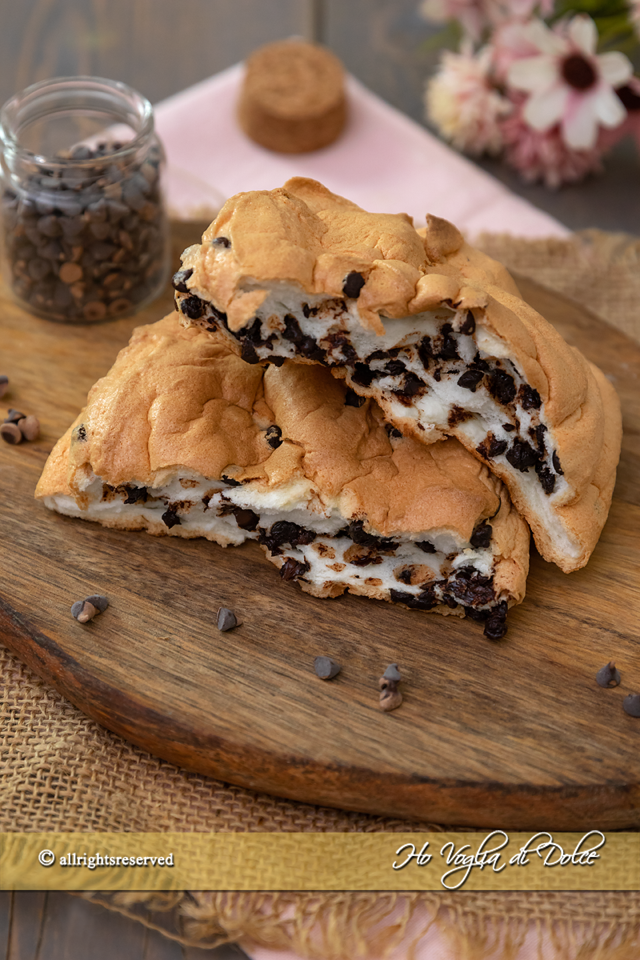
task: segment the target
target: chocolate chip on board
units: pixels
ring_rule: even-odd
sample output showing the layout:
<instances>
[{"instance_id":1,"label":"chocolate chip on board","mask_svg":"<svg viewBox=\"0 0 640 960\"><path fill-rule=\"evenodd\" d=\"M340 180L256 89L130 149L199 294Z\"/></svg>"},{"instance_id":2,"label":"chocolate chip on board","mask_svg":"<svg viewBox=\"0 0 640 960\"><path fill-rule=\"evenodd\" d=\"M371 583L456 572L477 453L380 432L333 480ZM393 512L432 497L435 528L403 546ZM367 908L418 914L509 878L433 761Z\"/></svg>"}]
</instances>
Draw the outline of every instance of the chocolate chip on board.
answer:
<instances>
[{"instance_id":1,"label":"chocolate chip on board","mask_svg":"<svg viewBox=\"0 0 640 960\"><path fill-rule=\"evenodd\" d=\"M615 667L615 663L611 661L599 669L596 674L596 681L599 686L608 688L618 686L621 681L621 676L619 672Z\"/></svg>"},{"instance_id":2,"label":"chocolate chip on board","mask_svg":"<svg viewBox=\"0 0 640 960\"><path fill-rule=\"evenodd\" d=\"M0 374L0 398L5 395L9 388L9 377L3 374Z\"/></svg>"},{"instance_id":3,"label":"chocolate chip on board","mask_svg":"<svg viewBox=\"0 0 640 960\"><path fill-rule=\"evenodd\" d=\"M24 439L28 441L33 441L39 436L40 428L39 420L34 415L30 415L21 419L16 423Z\"/></svg>"},{"instance_id":4,"label":"chocolate chip on board","mask_svg":"<svg viewBox=\"0 0 640 960\"><path fill-rule=\"evenodd\" d=\"M238 620L233 612L230 608L222 607L218 609L217 616L217 627L222 632L226 632L234 628L238 625Z\"/></svg>"},{"instance_id":5,"label":"chocolate chip on board","mask_svg":"<svg viewBox=\"0 0 640 960\"><path fill-rule=\"evenodd\" d=\"M23 436L19 427L16 423L6 422L0 426L0 434L5 442L16 445L22 442Z\"/></svg>"},{"instance_id":6,"label":"chocolate chip on board","mask_svg":"<svg viewBox=\"0 0 640 960\"><path fill-rule=\"evenodd\" d=\"M403 698L401 693L398 688L398 684L400 681L400 675L396 664L392 664L387 669L378 682L380 690L379 701L379 708L385 712L389 712L396 709L402 704ZM397 674L398 679L395 678Z\"/></svg>"},{"instance_id":7,"label":"chocolate chip on board","mask_svg":"<svg viewBox=\"0 0 640 960\"><path fill-rule=\"evenodd\" d=\"M317 676L323 680L329 680L334 678L340 673L341 667L336 661L326 656L317 656L314 660L314 669Z\"/></svg>"},{"instance_id":8,"label":"chocolate chip on board","mask_svg":"<svg viewBox=\"0 0 640 960\"><path fill-rule=\"evenodd\" d=\"M81 601L77 601L72 605L71 610L72 616L81 623L87 623L95 617L106 610L108 606L108 600L105 596L99 595L92 595Z\"/></svg>"},{"instance_id":9,"label":"chocolate chip on board","mask_svg":"<svg viewBox=\"0 0 640 960\"><path fill-rule=\"evenodd\" d=\"M633 717L640 718L640 694L636 693L637 694L628 694L623 701L623 709L629 716Z\"/></svg>"}]
</instances>

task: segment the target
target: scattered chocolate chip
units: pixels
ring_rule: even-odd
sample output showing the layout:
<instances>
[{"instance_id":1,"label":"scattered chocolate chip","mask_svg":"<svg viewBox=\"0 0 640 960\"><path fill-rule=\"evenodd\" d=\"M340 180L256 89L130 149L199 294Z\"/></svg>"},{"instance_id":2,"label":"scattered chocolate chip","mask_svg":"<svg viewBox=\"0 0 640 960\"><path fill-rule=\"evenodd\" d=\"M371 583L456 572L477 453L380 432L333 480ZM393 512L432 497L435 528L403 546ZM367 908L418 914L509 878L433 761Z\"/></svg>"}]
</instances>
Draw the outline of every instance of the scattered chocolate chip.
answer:
<instances>
[{"instance_id":1,"label":"scattered chocolate chip","mask_svg":"<svg viewBox=\"0 0 640 960\"><path fill-rule=\"evenodd\" d=\"M524 384L520 387L519 394L521 404L524 410L539 409L541 406L542 401L539 392L528 384Z\"/></svg>"},{"instance_id":2,"label":"scattered chocolate chip","mask_svg":"<svg viewBox=\"0 0 640 960\"><path fill-rule=\"evenodd\" d=\"M143 486L140 487L136 486L126 486L127 496L124 502L125 504L146 503L148 495L147 488Z\"/></svg>"},{"instance_id":3,"label":"scattered chocolate chip","mask_svg":"<svg viewBox=\"0 0 640 960\"><path fill-rule=\"evenodd\" d=\"M5 395L9 387L9 379L6 375L2 374L0 377L0 398Z\"/></svg>"},{"instance_id":4,"label":"scattered chocolate chip","mask_svg":"<svg viewBox=\"0 0 640 960\"><path fill-rule=\"evenodd\" d=\"M418 346L418 355L425 369L429 368L431 360L434 359L431 338L428 336L423 337Z\"/></svg>"},{"instance_id":5,"label":"scattered chocolate chip","mask_svg":"<svg viewBox=\"0 0 640 960\"><path fill-rule=\"evenodd\" d=\"M246 340L242 342L241 353L241 359L246 363L253 365L258 364L260 360L254 345Z\"/></svg>"},{"instance_id":6,"label":"scattered chocolate chip","mask_svg":"<svg viewBox=\"0 0 640 960\"><path fill-rule=\"evenodd\" d=\"M506 432L510 433L516 430L516 426L513 424L509 423L505 423L503 424L502 425L502 429Z\"/></svg>"},{"instance_id":7,"label":"scattered chocolate chip","mask_svg":"<svg viewBox=\"0 0 640 960\"><path fill-rule=\"evenodd\" d=\"M107 597L103 595L91 595L85 599L85 602L89 602L101 613L105 611L109 607L109 602Z\"/></svg>"},{"instance_id":8,"label":"scattered chocolate chip","mask_svg":"<svg viewBox=\"0 0 640 960\"><path fill-rule=\"evenodd\" d=\"M452 428L466 421L471 418L473 414L461 407L454 404L451 408L448 414L448 424L450 428Z\"/></svg>"},{"instance_id":9,"label":"scattered chocolate chip","mask_svg":"<svg viewBox=\"0 0 640 960\"><path fill-rule=\"evenodd\" d=\"M278 521L273 524L268 532L264 529L260 528L258 539L261 544L265 545L271 554L275 556L282 554L282 548L286 543L293 547L301 545L307 545L313 542L317 536L315 532L295 523L288 521Z\"/></svg>"},{"instance_id":10,"label":"scattered chocolate chip","mask_svg":"<svg viewBox=\"0 0 640 960\"><path fill-rule=\"evenodd\" d=\"M401 675L397 663L393 663L388 666L383 674L383 678L396 683L401 680Z\"/></svg>"},{"instance_id":11,"label":"scattered chocolate chip","mask_svg":"<svg viewBox=\"0 0 640 960\"><path fill-rule=\"evenodd\" d=\"M545 445L544 436L547 431L547 427L543 424L538 424L538 425L529 429L529 434L535 442L540 453L544 455L545 451Z\"/></svg>"},{"instance_id":12,"label":"scattered chocolate chip","mask_svg":"<svg viewBox=\"0 0 640 960\"><path fill-rule=\"evenodd\" d=\"M506 601L500 601L489 613L485 623L484 634L489 640L499 640L506 634L507 630L506 618L508 611L508 606Z\"/></svg>"},{"instance_id":13,"label":"scattered chocolate chip","mask_svg":"<svg viewBox=\"0 0 640 960\"><path fill-rule=\"evenodd\" d=\"M344 278L342 290L344 295L348 298L353 299L357 299L365 283L364 277L359 273L355 271L352 271Z\"/></svg>"},{"instance_id":14,"label":"scattered chocolate chip","mask_svg":"<svg viewBox=\"0 0 640 960\"><path fill-rule=\"evenodd\" d=\"M33 441L39 436L40 428L39 420L34 415L30 415L20 420L19 420L17 424L24 439L28 441Z\"/></svg>"},{"instance_id":15,"label":"scattered chocolate chip","mask_svg":"<svg viewBox=\"0 0 640 960\"><path fill-rule=\"evenodd\" d=\"M419 541L421 542L416 542L416 546L424 552L432 554L436 552L436 548L431 542L427 541Z\"/></svg>"},{"instance_id":16,"label":"scattered chocolate chip","mask_svg":"<svg viewBox=\"0 0 640 960\"><path fill-rule=\"evenodd\" d=\"M336 661L326 656L317 656L314 660L314 669L317 676L323 680L329 680L334 678L340 673L341 667Z\"/></svg>"},{"instance_id":17,"label":"scattered chocolate chip","mask_svg":"<svg viewBox=\"0 0 640 960\"><path fill-rule=\"evenodd\" d=\"M636 693L637 694L628 694L623 701L623 709L629 716L636 717L640 717L640 694Z\"/></svg>"},{"instance_id":18,"label":"scattered chocolate chip","mask_svg":"<svg viewBox=\"0 0 640 960\"><path fill-rule=\"evenodd\" d=\"M265 438L268 444L274 449L280 446L282 442L282 433L281 428L276 425L272 425L267 430L265 434Z\"/></svg>"},{"instance_id":19,"label":"scattered chocolate chip","mask_svg":"<svg viewBox=\"0 0 640 960\"><path fill-rule=\"evenodd\" d=\"M483 523L476 528L471 537L470 542L471 546L477 549L487 549L490 545L492 534L492 527L484 521Z\"/></svg>"},{"instance_id":20,"label":"scattered chocolate chip","mask_svg":"<svg viewBox=\"0 0 640 960\"><path fill-rule=\"evenodd\" d=\"M182 299L179 304L181 312L190 319L197 319L201 317L204 311L205 306L202 300L198 297L194 295L191 295Z\"/></svg>"},{"instance_id":21,"label":"scattered chocolate chip","mask_svg":"<svg viewBox=\"0 0 640 960\"><path fill-rule=\"evenodd\" d=\"M521 472L527 472L530 467L535 465L539 459L539 455L537 451L532 448L530 444L523 440L516 438L511 447L506 454L506 459L513 467Z\"/></svg>"},{"instance_id":22,"label":"scattered chocolate chip","mask_svg":"<svg viewBox=\"0 0 640 960\"><path fill-rule=\"evenodd\" d=\"M352 521L348 527L348 535L357 545L382 550L395 550L398 546L398 542L390 538L385 538L376 536L365 531L363 521Z\"/></svg>"},{"instance_id":23,"label":"scattered chocolate chip","mask_svg":"<svg viewBox=\"0 0 640 960\"><path fill-rule=\"evenodd\" d=\"M554 449L552 456L552 462L555 472L559 475L563 475L563 471L556 451Z\"/></svg>"},{"instance_id":24,"label":"scattered chocolate chip","mask_svg":"<svg viewBox=\"0 0 640 960\"><path fill-rule=\"evenodd\" d=\"M615 667L615 663L611 661L598 670L596 676L596 681L599 686L604 687L615 687L619 685L621 681L621 676L619 672Z\"/></svg>"},{"instance_id":25,"label":"scattered chocolate chip","mask_svg":"<svg viewBox=\"0 0 640 960\"><path fill-rule=\"evenodd\" d=\"M491 432L484 441L475 449L486 459L494 458L503 454L504 454L508 447L508 441L496 439Z\"/></svg>"},{"instance_id":26,"label":"scattered chocolate chip","mask_svg":"<svg viewBox=\"0 0 640 960\"><path fill-rule=\"evenodd\" d=\"M362 406L365 402L367 398L359 396L356 392L349 388L348 387L345 396L345 405L358 408Z\"/></svg>"},{"instance_id":27,"label":"scattered chocolate chip","mask_svg":"<svg viewBox=\"0 0 640 960\"><path fill-rule=\"evenodd\" d=\"M212 245L221 247L226 248L231 248L231 241L229 238L222 236L213 239L211 242Z\"/></svg>"},{"instance_id":28,"label":"scattered chocolate chip","mask_svg":"<svg viewBox=\"0 0 640 960\"><path fill-rule=\"evenodd\" d=\"M385 366L385 372L391 375L396 376L403 374L406 370L406 366L404 362L397 359L393 359L388 362Z\"/></svg>"},{"instance_id":29,"label":"scattered chocolate chip","mask_svg":"<svg viewBox=\"0 0 640 960\"><path fill-rule=\"evenodd\" d=\"M236 522L239 528L249 531L253 531L257 528L259 520L259 516L253 511L249 509L244 509L236 508L234 511Z\"/></svg>"},{"instance_id":30,"label":"scattered chocolate chip","mask_svg":"<svg viewBox=\"0 0 640 960\"><path fill-rule=\"evenodd\" d=\"M306 562L301 562L297 561L293 558L287 558L280 569L280 575L283 580L287 581L296 580L304 575L310 569L310 565Z\"/></svg>"},{"instance_id":31,"label":"scattered chocolate chip","mask_svg":"<svg viewBox=\"0 0 640 960\"><path fill-rule=\"evenodd\" d=\"M465 320L460 329L460 332L465 335L471 335L475 332L476 326L475 320L473 315L471 311L467 311L467 314Z\"/></svg>"},{"instance_id":32,"label":"scattered chocolate chip","mask_svg":"<svg viewBox=\"0 0 640 960\"><path fill-rule=\"evenodd\" d=\"M397 664L393 664L388 667L383 676L379 679L378 684L380 689L379 702L380 709L386 712L391 711L399 707L402 703L403 698L398 688L398 684L401 679Z\"/></svg>"},{"instance_id":33,"label":"scattered chocolate chip","mask_svg":"<svg viewBox=\"0 0 640 960\"><path fill-rule=\"evenodd\" d=\"M25 414L13 408L9 408L7 412L7 416L3 422L6 423L16 423L20 420L25 418Z\"/></svg>"},{"instance_id":34,"label":"scattered chocolate chip","mask_svg":"<svg viewBox=\"0 0 640 960\"><path fill-rule=\"evenodd\" d=\"M441 342L437 355L439 359L450 360L459 359L459 355L457 349L457 340L452 336L453 328L450 323L445 323L440 330Z\"/></svg>"},{"instance_id":35,"label":"scattered chocolate chip","mask_svg":"<svg viewBox=\"0 0 640 960\"><path fill-rule=\"evenodd\" d=\"M513 377L505 371L498 369L493 372L488 381L488 386L490 394L500 403L505 405L513 401L516 395L516 385Z\"/></svg>"},{"instance_id":36,"label":"scattered chocolate chip","mask_svg":"<svg viewBox=\"0 0 640 960\"><path fill-rule=\"evenodd\" d=\"M217 627L222 632L228 631L234 628L238 625L238 621L235 615L231 609L223 607L218 609L217 616Z\"/></svg>"},{"instance_id":37,"label":"scattered chocolate chip","mask_svg":"<svg viewBox=\"0 0 640 960\"><path fill-rule=\"evenodd\" d=\"M170 530L173 526L181 524L181 520L176 511L176 507L169 507L162 515L161 519Z\"/></svg>"},{"instance_id":38,"label":"scattered chocolate chip","mask_svg":"<svg viewBox=\"0 0 640 960\"><path fill-rule=\"evenodd\" d=\"M478 385L484 377L484 371L473 369L469 369L460 376L457 382L457 385L469 390L475 394Z\"/></svg>"},{"instance_id":39,"label":"scattered chocolate chip","mask_svg":"<svg viewBox=\"0 0 640 960\"><path fill-rule=\"evenodd\" d=\"M87 623L99 614L105 611L108 606L108 599L101 595L93 595L82 601L77 601L72 605L71 610L73 617L81 623Z\"/></svg>"},{"instance_id":40,"label":"scattered chocolate chip","mask_svg":"<svg viewBox=\"0 0 640 960\"><path fill-rule=\"evenodd\" d=\"M397 397L412 397L419 393L424 388L425 384L418 376L411 372L406 372L402 386L399 389L392 391Z\"/></svg>"},{"instance_id":41,"label":"scattered chocolate chip","mask_svg":"<svg viewBox=\"0 0 640 960\"><path fill-rule=\"evenodd\" d=\"M386 424L385 427L387 433L389 437L397 439L403 436L401 432L396 428L389 424Z\"/></svg>"},{"instance_id":42,"label":"scattered chocolate chip","mask_svg":"<svg viewBox=\"0 0 640 960\"><path fill-rule=\"evenodd\" d=\"M6 422L0 426L0 434L5 442L16 445L22 442L23 436L19 427L16 423Z\"/></svg>"},{"instance_id":43,"label":"scattered chocolate chip","mask_svg":"<svg viewBox=\"0 0 640 960\"><path fill-rule=\"evenodd\" d=\"M546 495L550 495L554 490L556 482L556 476L550 469L538 461L535 465L535 469L544 492Z\"/></svg>"},{"instance_id":44,"label":"scattered chocolate chip","mask_svg":"<svg viewBox=\"0 0 640 960\"><path fill-rule=\"evenodd\" d=\"M188 293L188 288L186 285L186 281L190 278L193 273L193 268L178 270L172 277L172 286L177 292Z\"/></svg>"},{"instance_id":45,"label":"scattered chocolate chip","mask_svg":"<svg viewBox=\"0 0 640 960\"><path fill-rule=\"evenodd\" d=\"M357 384L364 387L370 387L374 379L378 379L383 375L381 371L372 371L365 363L357 362L351 375L352 380Z\"/></svg>"}]
</instances>

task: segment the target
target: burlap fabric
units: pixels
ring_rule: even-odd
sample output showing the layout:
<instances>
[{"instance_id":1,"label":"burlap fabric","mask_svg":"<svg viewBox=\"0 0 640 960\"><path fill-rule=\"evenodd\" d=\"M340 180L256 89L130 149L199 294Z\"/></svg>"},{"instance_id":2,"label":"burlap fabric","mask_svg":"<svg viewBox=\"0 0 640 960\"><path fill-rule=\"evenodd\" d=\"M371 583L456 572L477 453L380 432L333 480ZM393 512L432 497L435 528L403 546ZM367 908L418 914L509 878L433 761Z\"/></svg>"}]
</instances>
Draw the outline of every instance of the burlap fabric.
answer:
<instances>
[{"instance_id":1,"label":"burlap fabric","mask_svg":"<svg viewBox=\"0 0 640 960\"><path fill-rule=\"evenodd\" d=\"M435 825L415 824L279 800L193 774L148 755L90 721L30 671L4 647L0 645L0 831L390 831L442 828ZM528 920L535 919L540 930L553 933L557 957L627 960L640 956L640 893L443 893L409 895L337 894L281 894L277 895L192 893L149 897L143 894L92 894L105 905L133 915L186 944L213 945L243 937L265 946L289 947L306 956L334 960L383 955L404 937L418 903L453 938L457 957L515 956ZM585 230L568 240L516 241L513 237L485 235L480 245L510 268L579 301L640 342L640 239Z\"/></svg>"}]
</instances>

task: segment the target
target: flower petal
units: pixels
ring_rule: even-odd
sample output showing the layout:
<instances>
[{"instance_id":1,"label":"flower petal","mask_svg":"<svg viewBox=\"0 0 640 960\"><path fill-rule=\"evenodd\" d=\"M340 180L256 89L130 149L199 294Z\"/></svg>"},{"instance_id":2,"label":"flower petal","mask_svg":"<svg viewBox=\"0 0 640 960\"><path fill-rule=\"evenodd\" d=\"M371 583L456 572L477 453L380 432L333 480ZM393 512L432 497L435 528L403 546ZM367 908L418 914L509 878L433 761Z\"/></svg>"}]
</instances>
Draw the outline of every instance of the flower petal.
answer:
<instances>
[{"instance_id":1,"label":"flower petal","mask_svg":"<svg viewBox=\"0 0 640 960\"><path fill-rule=\"evenodd\" d=\"M595 98L593 95L572 94L561 126L564 142L571 148L575 150L586 150L594 147L597 137L598 127Z\"/></svg>"},{"instance_id":2,"label":"flower petal","mask_svg":"<svg viewBox=\"0 0 640 960\"><path fill-rule=\"evenodd\" d=\"M522 25L522 34L526 41L539 49L541 53L551 55L559 55L565 52L568 46L566 40L550 30L542 20L535 18L530 21Z\"/></svg>"},{"instance_id":3,"label":"flower petal","mask_svg":"<svg viewBox=\"0 0 640 960\"><path fill-rule=\"evenodd\" d=\"M527 102L523 111L523 118L528 125L539 132L544 132L560 121L564 114L567 102L570 95L568 88L559 85L541 93L532 95Z\"/></svg>"},{"instance_id":4,"label":"flower petal","mask_svg":"<svg viewBox=\"0 0 640 960\"><path fill-rule=\"evenodd\" d=\"M588 16L584 14L578 14L571 20L568 30L569 37L577 47L587 54L592 54L595 52L598 38L597 28L593 20Z\"/></svg>"},{"instance_id":5,"label":"flower petal","mask_svg":"<svg viewBox=\"0 0 640 960\"><path fill-rule=\"evenodd\" d=\"M629 80L633 73L633 66L627 57L622 53L618 51L612 51L597 57L599 70L604 80L613 87L621 86Z\"/></svg>"},{"instance_id":6,"label":"flower petal","mask_svg":"<svg viewBox=\"0 0 640 960\"><path fill-rule=\"evenodd\" d=\"M507 77L509 84L517 89L530 92L544 90L556 82L558 75L558 67L556 62L553 58L546 55L527 57L516 61L510 66Z\"/></svg>"},{"instance_id":7,"label":"flower petal","mask_svg":"<svg viewBox=\"0 0 640 960\"><path fill-rule=\"evenodd\" d=\"M616 127L624 121L627 115L627 112L617 95L610 89L605 86L601 86L597 93L593 97L596 116L602 125L611 128Z\"/></svg>"}]
</instances>

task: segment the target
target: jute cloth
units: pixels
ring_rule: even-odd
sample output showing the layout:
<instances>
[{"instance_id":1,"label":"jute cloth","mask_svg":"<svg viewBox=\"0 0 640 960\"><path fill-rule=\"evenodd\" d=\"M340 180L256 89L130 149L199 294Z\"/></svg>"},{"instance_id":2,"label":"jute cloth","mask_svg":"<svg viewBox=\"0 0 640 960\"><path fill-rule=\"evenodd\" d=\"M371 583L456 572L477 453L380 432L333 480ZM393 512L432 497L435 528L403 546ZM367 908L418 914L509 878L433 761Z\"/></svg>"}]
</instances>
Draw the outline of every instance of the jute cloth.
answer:
<instances>
[{"instance_id":1,"label":"jute cloth","mask_svg":"<svg viewBox=\"0 0 640 960\"><path fill-rule=\"evenodd\" d=\"M0 831L77 831L150 832L173 831L397 831L444 828L431 824L417 824L279 800L186 772L137 749L85 717L0 645ZM402 940L417 906L453 940L459 958L514 957L531 920L553 937L557 958L636 960L640 955L640 893L442 893L415 894L225 894L199 893L156 895L119 893L90 895L112 909L126 912L186 944L214 945L241 938L266 946L295 949L302 955L327 960L352 960L373 955L380 957ZM568 240L519 241L507 236L485 235L480 245L510 268L579 301L640 342L640 239L585 230Z\"/></svg>"}]
</instances>

